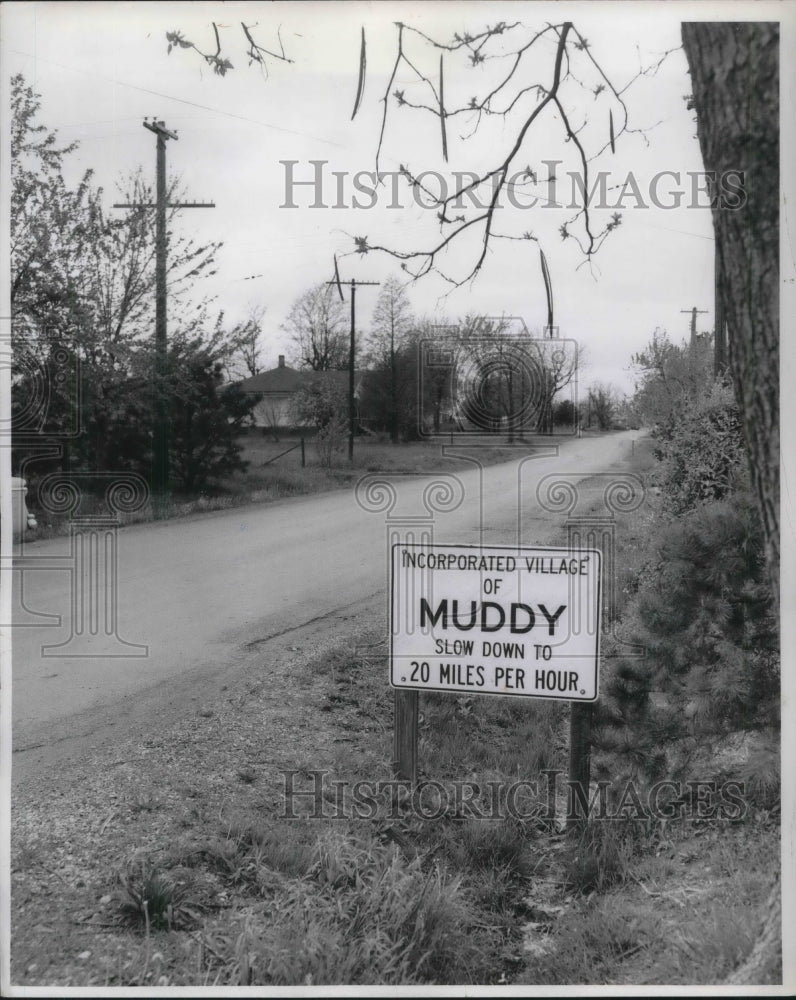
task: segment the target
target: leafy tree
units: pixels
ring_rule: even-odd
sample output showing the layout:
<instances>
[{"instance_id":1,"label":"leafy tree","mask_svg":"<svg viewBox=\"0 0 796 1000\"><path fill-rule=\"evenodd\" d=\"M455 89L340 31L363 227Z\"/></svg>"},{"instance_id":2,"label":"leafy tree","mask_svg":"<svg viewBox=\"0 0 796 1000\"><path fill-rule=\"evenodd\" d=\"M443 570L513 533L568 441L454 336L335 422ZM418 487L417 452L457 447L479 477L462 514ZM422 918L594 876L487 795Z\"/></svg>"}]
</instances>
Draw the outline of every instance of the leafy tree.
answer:
<instances>
[{"instance_id":1,"label":"leafy tree","mask_svg":"<svg viewBox=\"0 0 796 1000\"><path fill-rule=\"evenodd\" d=\"M637 376L633 405L640 418L659 436L667 436L680 419L684 409L692 406L702 395L706 386L713 382L712 343L708 336L698 337L695 343L675 345L664 331L656 330L647 347L632 356L631 364Z\"/></svg>"},{"instance_id":2,"label":"leafy tree","mask_svg":"<svg viewBox=\"0 0 796 1000\"><path fill-rule=\"evenodd\" d=\"M330 467L333 463L335 458L343 449L348 429L348 397L346 388L341 381L320 374L304 384L297 394L296 408L299 419L311 424L316 430L316 437L315 441L320 461L323 466Z\"/></svg>"},{"instance_id":3,"label":"leafy tree","mask_svg":"<svg viewBox=\"0 0 796 1000\"><path fill-rule=\"evenodd\" d=\"M665 507L678 515L706 503L727 497L739 491L744 485L746 465L739 408L729 385L719 379L696 401L687 409L681 411L679 420L672 423L667 433L658 437L658 455L663 461L661 480Z\"/></svg>"},{"instance_id":4,"label":"leafy tree","mask_svg":"<svg viewBox=\"0 0 796 1000\"><path fill-rule=\"evenodd\" d=\"M15 370L12 407L16 437L14 460L18 464L39 450L42 438L54 441L59 458L36 462L38 469L56 462L65 470L106 470L131 467L133 443L147 440L150 426L131 429L131 421L151 418L151 410L141 399L155 388L153 378L145 375L153 328L155 238L153 213L142 207L122 216L106 216L102 208L102 191L94 186L88 171L74 189L68 189L63 177L64 159L76 146L59 147L56 133L37 123L40 100L20 75L12 81L12 329ZM200 277L211 272L218 243L199 244L187 237L171 236L168 272L172 303L178 305ZM174 309L173 335L189 335L207 322L206 304L200 303L187 322L179 319L186 310ZM139 172L128 179L124 192L131 203L152 202L151 193ZM44 395L41 415L34 428L25 421L35 395ZM83 433L70 436L79 427Z\"/></svg>"},{"instance_id":5,"label":"leafy tree","mask_svg":"<svg viewBox=\"0 0 796 1000\"><path fill-rule=\"evenodd\" d=\"M591 419L596 422L599 430L608 430L612 427L618 404L618 397L616 391L612 386L602 383L596 383L589 389L588 398L588 409Z\"/></svg>"},{"instance_id":6,"label":"leafy tree","mask_svg":"<svg viewBox=\"0 0 796 1000\"><path fill-rule=\"evenodd\" d=\"M295 348L295 360L299 367L320 371L348 368L349 359L349 340L347 330L347 312L334 287L324 284L319 284L309 289L294 302L283 327L291 335Z\"/></svg>"},{"instance_id":7,"label":"leafy tree","mask_svg":"<svg viewBox=\"0 0 796 1000\"><path fill-rule=\"evenodd\" d=\"M59 145L57 134L36 121L41 102L19 73L11 79L11 178L10 211L11 232L10 261L13 365L12 382L12 419L15 432L13 463L18 466L30 450L23 445L46 433L65 440L77 421L76 402L79 392L79 366L73 357L68 367L63 360L70 354L68 335L76 326L76 305L80 300L84 279L82 265L97 234L98 198L91 184L91 171L86 171L74 189L68 189L62 175L63 163L77 144ZM68 468L68 453L64 447L60 461Z\"/></svg>"},{"instance_id":8,"label":"leafy tree","mask_svg":"<svg viewBox=\"0 0 796 1000\"><path fill-rule=\"evenodd\" d=\"M37 122L40 100L20 73L11 78L11 177L10 220L11 304L14 321L12 331L19 337L70 326L74 301L79 296L82 274L81 263L95 236L99 207L97 193L91 186L91 171L86 171L74 190L67 189L62 173L64 159L78 147L76 142L59 147L57 133Z\"/></svg>"}]
</instances>

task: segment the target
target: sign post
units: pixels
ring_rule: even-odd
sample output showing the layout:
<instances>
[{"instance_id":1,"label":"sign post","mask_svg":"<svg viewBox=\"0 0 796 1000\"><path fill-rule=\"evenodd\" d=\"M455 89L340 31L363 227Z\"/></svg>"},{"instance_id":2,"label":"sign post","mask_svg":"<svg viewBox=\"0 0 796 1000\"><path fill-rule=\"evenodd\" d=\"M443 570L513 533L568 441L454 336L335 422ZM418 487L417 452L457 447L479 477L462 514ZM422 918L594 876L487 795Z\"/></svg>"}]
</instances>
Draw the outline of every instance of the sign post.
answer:
<instances>
[{"instance_id":1,"label":"sign post","mask_svg":"<svg viewBox=\"0 0 796 1000\"><path fill-rule=\"evenodd\" d=\"M394 749L397 775L414 782L417 763L417 691L430 690L565 700L572 703L570 778L584 785L588 796L589 740L591 705L597 698L601 612L602 554L597 548L540 548L395 543L392 548L391 585L391 684L396 690Z\"/></svg>"},{"instance_id":2,"label":"sign post","mask_svg":"<svg viewBox=\"0 0 796 1000\"><path fill-rule=\"evenodd\" d=\"M394 758L393 769L395 777L402 781L407 781L414 785L417 779L418 710L418 692L396 689L394 693Z\"/></svg>"}]
</instances>

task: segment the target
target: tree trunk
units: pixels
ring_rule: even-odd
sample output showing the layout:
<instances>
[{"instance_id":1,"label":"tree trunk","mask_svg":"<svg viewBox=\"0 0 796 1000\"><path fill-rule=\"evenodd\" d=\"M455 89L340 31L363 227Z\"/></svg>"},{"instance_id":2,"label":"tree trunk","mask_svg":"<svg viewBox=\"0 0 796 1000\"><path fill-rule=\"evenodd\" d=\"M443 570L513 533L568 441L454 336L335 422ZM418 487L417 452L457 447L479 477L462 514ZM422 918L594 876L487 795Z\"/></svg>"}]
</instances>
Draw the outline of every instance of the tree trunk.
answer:
<instances>
[{"instance_id":1,"label":"tree trunk","mask_svg":"<svg viewBox=\"0 0 796 1000\"><path fill-rule=\"evenodd\" d=\"M721 23L701 22L682 25L682 37L691 75L699 141L706 171L715 173L719 185L713 215L720 294L724 303L728 337L728 359L743 417L753 488L761 516L770 581L776 600L779 596L779 304L779 32L777 23ZM722 201L721 178L727 179L742 170L745 203L734 209L730 197Z\"/></svg>"},{"instance_id":2,"label":"tree trunk","mask_svg":"<svg viewBox=\"0 0 796 1000\"><path fill-rule=\"evenodd\" d=\"M714 172L718 183L713 214L719 292L724 309L728 338L728 360L743 418L753 488L761 517L769 579L776 602L779 598L779 264L779 31L777 22L715 23L683 23L682 36L692 81L698 133L705 170ZM727 982L734 984L769 984L781 982L781 892L777 876L767 903L768 917L751 954ZM733 209L732 200L722 202L722 178L742 170L745 201Z\"/></svg>"}]
</instances>

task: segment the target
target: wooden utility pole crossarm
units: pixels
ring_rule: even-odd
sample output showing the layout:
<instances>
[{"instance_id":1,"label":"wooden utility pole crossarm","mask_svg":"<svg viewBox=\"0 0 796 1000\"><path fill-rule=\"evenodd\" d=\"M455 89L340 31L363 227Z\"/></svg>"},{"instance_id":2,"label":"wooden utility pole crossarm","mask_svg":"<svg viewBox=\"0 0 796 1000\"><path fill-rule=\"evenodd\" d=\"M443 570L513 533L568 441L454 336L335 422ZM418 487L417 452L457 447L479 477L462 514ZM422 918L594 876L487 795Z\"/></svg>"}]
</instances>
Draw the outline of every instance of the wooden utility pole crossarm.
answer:
<instances>
[{"instance_id":1,"label":"wooden utility pole crossarm","mask_svg":"<svg viewBox=\"0 0 796 1000\"><path fill-rule=\"evenodd\" d=\"M138 209L156 208L156 248L155 281L156 307L155 326L155 422L153 437L153 456L151 481L152 495L161 497L168 493L170 472L169 467L169 421L167 327L167 258L166 209L199 208L215 208L214 204L201 202L167 203L166 180L166 139L178 140L177 133L166 128L164 121L143 121L144 127L155 134L157 142L156 151L156 203L115 203L113 208Z\"/></svg>"},{"instance_id":2,"label":"wooden utility pole crossarm","mask_svg":"<svg viewBox=\"0 0 796 1000\"><path fill-rule=\"evenodd\" d=\"M189 202L173 203L167 202L166 209L201 208L214 208L217 206L212 202ZM135 209L142 208L157 208L157 202L138 202L136 203L114 203L112 207L115 208Z\"/></svg>"},{"instance_id":3,"label":"wooden utility pole crossarm","mask_svg":"<svg viewBox=\"0 0 796 1000\"><path fill-rule=\"evenodd\" d=\"M687 313L691 315L690 336L690 343L692 348L695 347L696 341L696 318L698 314L703 314L707 312L707 310L700 310L695 306L690 309L685 309L681 310L681 313Z\"/></svg>"}]
</instances>

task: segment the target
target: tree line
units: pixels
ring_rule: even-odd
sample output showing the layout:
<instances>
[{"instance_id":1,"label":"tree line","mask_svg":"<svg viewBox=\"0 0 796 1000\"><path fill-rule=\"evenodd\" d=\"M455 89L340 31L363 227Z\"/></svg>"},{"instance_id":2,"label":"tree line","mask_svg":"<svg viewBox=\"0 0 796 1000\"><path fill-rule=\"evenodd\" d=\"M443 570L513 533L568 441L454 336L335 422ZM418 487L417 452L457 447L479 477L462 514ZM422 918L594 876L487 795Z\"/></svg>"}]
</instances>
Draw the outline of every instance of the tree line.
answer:
<instances>
[{"instance_id":1,"label":"tree line","mask_svg":"<svg viewBox=\"0 0 796 1000\"><path fill-rule=\"evenodd\" d=\"M624 414L620 394L611 386L595 383L581 402L577 398L578 375L583 366L583 354L573 342L533 336L517 317L488 317L471 313L452 321L414 315L409 298L407 282L391 275L381 287L369 326L357 334L355 364L360 374L358 406L360 429L385 434L395 443L447 431L491 432L505 436L509 442L528 434L574 431L581 425L610 430ZM319 284L307 290L294 303L283 326L292 346L291 363L300 369L321 372L349 369L350 320L347 303L341 301L333 286ZM327 429L338 416L342 435L348 400L343 382L317 380L300 393L295 417Z\"/></svg>"}]
</instances>

